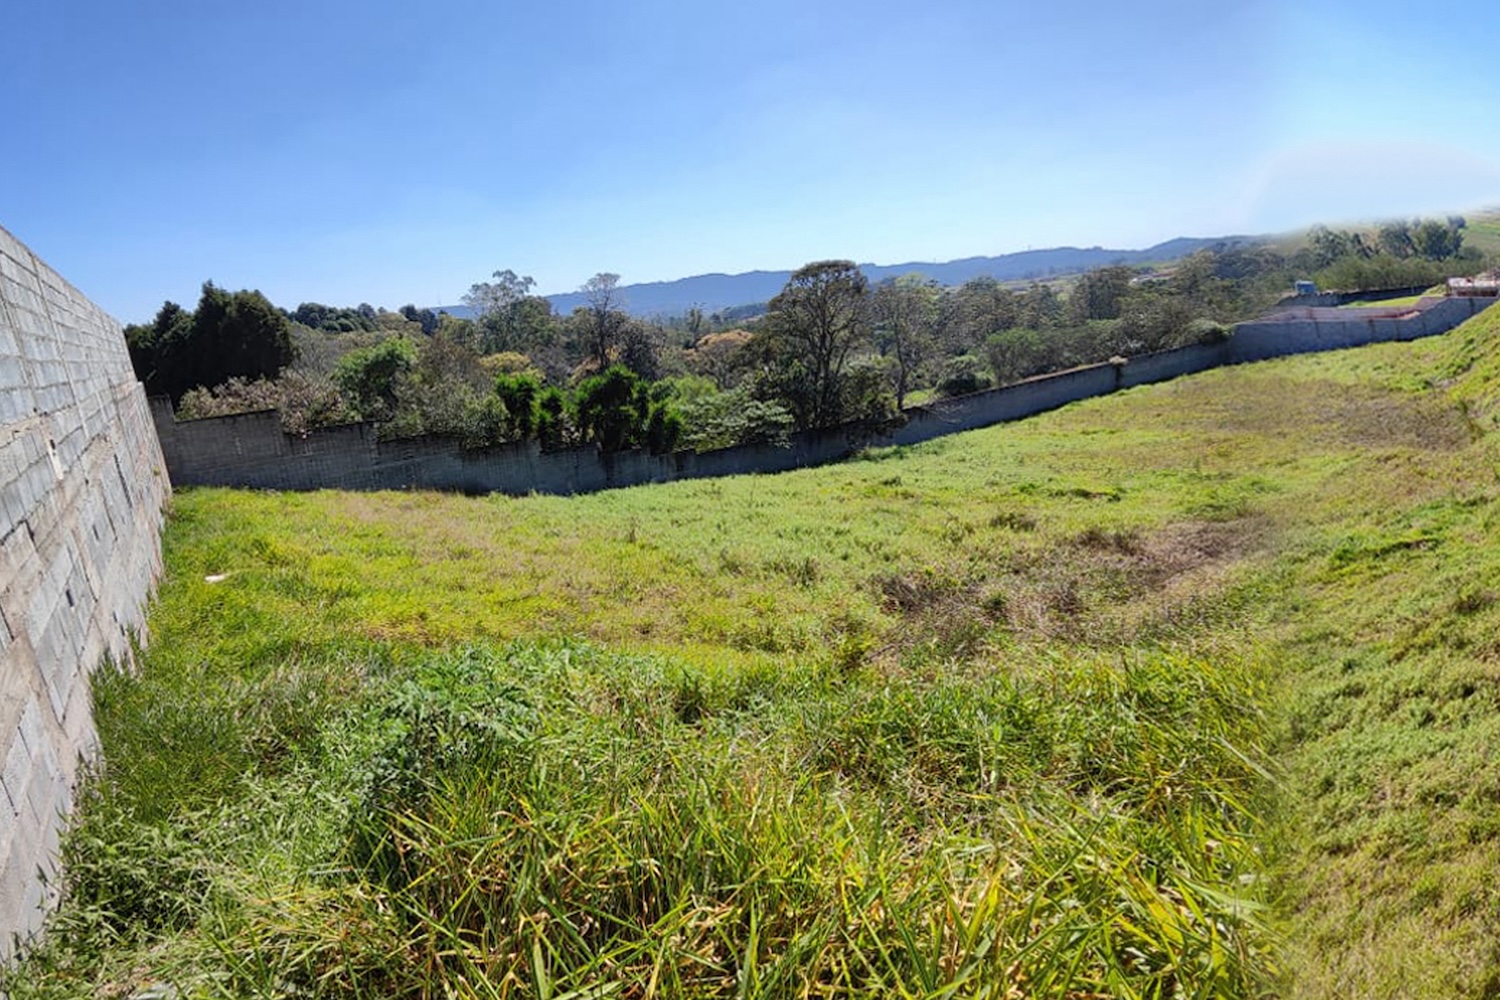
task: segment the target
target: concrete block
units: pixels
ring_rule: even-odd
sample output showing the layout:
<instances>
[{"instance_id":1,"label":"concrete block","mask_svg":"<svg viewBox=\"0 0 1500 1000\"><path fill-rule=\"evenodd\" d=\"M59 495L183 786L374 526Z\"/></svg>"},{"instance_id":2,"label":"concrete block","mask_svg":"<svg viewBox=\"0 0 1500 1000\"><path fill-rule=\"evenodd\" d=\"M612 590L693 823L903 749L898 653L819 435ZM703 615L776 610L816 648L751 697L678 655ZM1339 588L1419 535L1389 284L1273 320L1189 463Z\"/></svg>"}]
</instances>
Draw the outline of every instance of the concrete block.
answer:
<instances>
[{"instance_id":1,"label":"concrete block","mask_svg":"<svg viewBox=\"0 0 1500 1000\"><path fill-rule=\"evenodd\" d=\"M18 733L13 732L9 734L10 744L5 754L3 767L0 771L0 784L4 789L13 809L13 815L20 816L28 800L27 796L32 770L32 757L24 742L20 739Z\"/></svg>"}]
</instances>

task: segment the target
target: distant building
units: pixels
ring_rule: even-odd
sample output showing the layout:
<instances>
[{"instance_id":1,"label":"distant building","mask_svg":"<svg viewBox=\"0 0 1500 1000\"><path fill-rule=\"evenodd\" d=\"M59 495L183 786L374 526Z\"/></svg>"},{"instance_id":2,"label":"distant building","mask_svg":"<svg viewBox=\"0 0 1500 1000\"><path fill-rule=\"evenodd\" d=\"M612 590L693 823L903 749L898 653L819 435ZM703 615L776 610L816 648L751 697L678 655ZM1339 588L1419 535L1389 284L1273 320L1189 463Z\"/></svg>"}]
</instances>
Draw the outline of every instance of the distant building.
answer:
<instances>
[{"instance_id":1,"label":"distant building","mask_svg":"<svg viewBox=\"0 0 1500 1000\"><path fill-rule=\"evenodd\" d=\"M1500 297L1500 271L1491 270L1469 278L1457 277L1448 279L1447 286L1448 294L1452 296L1479 297Z\"/></svg>"}]
</instances>

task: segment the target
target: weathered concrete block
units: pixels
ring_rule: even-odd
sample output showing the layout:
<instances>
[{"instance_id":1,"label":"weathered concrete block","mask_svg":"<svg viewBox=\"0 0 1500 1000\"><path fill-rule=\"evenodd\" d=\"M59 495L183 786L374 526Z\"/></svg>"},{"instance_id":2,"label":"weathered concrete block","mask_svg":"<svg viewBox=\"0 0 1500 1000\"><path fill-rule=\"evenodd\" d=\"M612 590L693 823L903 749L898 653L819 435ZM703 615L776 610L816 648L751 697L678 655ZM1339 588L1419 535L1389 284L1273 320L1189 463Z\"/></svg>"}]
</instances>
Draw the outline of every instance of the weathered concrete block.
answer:
<instances>
[{"instance_id":1,"label":"weathered concrete block","mask_svg":"<svg viewBox=\"0 0 1500 1000\"><path fill-rule=\"evenodd\" d=\"M55 895L58 846L81 761L97 751L87 679L103 655L127 656L130 628L140 627L148 594L160 569L161 512L169 487L143 392L131 369L120 326L0 228L0 545L0 858L0 962L14 955L14 942L38 932Z\"/></svg>"}]
</instances>

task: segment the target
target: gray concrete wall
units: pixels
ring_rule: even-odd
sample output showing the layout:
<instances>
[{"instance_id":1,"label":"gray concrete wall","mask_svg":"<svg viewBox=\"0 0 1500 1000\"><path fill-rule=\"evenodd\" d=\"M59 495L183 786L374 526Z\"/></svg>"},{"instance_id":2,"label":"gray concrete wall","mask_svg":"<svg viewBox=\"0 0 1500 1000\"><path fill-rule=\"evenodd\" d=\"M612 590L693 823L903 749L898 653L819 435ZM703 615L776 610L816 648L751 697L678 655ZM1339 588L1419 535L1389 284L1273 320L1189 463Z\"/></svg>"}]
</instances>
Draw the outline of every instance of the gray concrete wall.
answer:
<instances>
[{"instance_id":1,"label":"gray concrete wall","mask_svg":"<svg viewBox=\"0 0 1500 1000\"><path fill-rule=\"evenodd\" d=\"M145 602L161 567L159 537L169 482L143 390L133 375L120 326L43 263L5 230L0 232L0 519L0 763L0 960L11 958L19 943L37 932L58 882L55 869L59 835L70 808L81 763L95 747L88 678L103 657L128 658L131 634L142 631Z\"/></svg>"},{"instance_id":2,"label":"gray concrete wall","mask_svg":"<svg viewBox=\"0 0 1500 1000\"><path fill-rule=\"evenodd\" d=\"M357 424L315 431L301 438L281 432L276 414L269 412L177 422L166 399L152 399L153 413L174 484L217 485L272 489L430 489L484 492L570 494L645 483L738 474L779 472L839 460L866 446L911 444L947 434L1017 419L1126 387L1170 378L1225 363L1228 344L1190 347L1132 359L1127 363L1094 365L906 410L902 426L884 432L853 426L793 434L786 448L758 444L709 452L654 456L640 451L606 455L591 447L544 453L532 442L469 451L442 437L379 442L374 425Z\"/></svg>"},{"instance_id":3,"label":"gray concrete wall","mask_svg":"<svg viewBox=\"0 0 1500 1000\"><path fill-rule=\"evenodd\" d=\"M160 438L174 483L278 489L432 489L482 492L570 494L636 484L723 475L781 471L839 460L868 445L908 445L949 434L1017 419L1106 393L1234 363L1445 332L1491 303L1494 299L1441 299L1418 311L1373 310L1315 310L1307 320L1243 324L1223 343L1192 346L1030 379L1020 383L907 409L902 426L879 434L856 426L794 434L789 447L749 446L699 454L657 456L636 452L605 456L590 448L542 454L533 443L467 451L450 441L431 437L380 443L373 425L363 424L320 430L299 438L282 433L275 413L259 413L178 423L165 399L152 401Z\"/></svg>"},{"instance_id":4,"label":"gray concrete wall","mask_svg":"<svg viewBox=\"0 0 1500 1000\"><path fill-rule=\"evenodd\" d=\"M1382 308L1364 309L1310 310L1298 319L1240 324L1235 328L1231 360L1235 362L1253 361L1295 354L1345 348L1392 340L1408 340L1447 332L1492 304L1494 299L1450 297L1425 301L1418 307L1398 313Z\"/></svg>"}]
</instances>

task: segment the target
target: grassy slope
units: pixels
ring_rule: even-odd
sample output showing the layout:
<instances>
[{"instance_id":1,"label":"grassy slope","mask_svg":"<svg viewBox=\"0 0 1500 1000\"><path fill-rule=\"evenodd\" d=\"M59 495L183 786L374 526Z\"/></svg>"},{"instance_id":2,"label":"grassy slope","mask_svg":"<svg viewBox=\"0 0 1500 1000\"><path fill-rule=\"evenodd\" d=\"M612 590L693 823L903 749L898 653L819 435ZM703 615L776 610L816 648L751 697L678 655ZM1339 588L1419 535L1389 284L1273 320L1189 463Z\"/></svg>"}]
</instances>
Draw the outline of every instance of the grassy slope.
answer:
<instances>
[{"instance_id":1,"label":"grassy slope","mask_svg":"<svg viewBox=\"0 0 1500 1000\"><path fill-rule=\"evenodd\" d=\"M1440 339L1215 372L1084 404L1033 420L823 470L636 489L575 499L187 492L175 499L164 582L142 675L100 680L100 724L109 764L73 841L74 898L48 948L9 984L13 995L71 996L169 978L193 995L536 995L613 982L621 995L989 994L1483 996L1499 987L1500 766L1491 751L1500 686L1494 526L1497 315Z\"/></svg>"}]
</instances>

